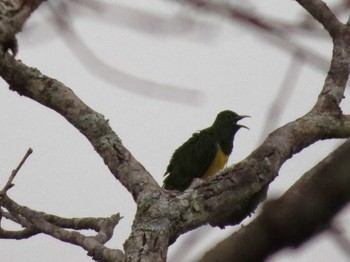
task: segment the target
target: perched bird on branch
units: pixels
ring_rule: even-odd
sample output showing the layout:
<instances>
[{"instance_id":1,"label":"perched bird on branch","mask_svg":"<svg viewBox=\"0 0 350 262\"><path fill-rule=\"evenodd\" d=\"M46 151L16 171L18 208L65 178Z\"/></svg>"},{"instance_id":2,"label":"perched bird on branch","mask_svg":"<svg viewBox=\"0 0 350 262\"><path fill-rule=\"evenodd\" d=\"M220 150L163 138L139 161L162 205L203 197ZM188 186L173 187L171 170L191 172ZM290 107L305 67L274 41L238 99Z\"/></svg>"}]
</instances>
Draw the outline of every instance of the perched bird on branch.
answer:
<instances>
[{"instance_id":1,"label":"perched bird on branch","mask_svg":"<svg viewBox=\"0 0 350 262\"><path fill-rule=\"evenodd\" d=\"M239 115L229 110L226 110L219 113L211 126L196 133L181 146L174 152L166 171L165 176L168 175L164 180L163 188L170 190L176 190L183 191L189 187L194 178L206 178L213 175L225 166L233 148L233 142L235 135L240 128L249 128L236 122L248 116L244 115Z\"/></svg>"}]
</instances>

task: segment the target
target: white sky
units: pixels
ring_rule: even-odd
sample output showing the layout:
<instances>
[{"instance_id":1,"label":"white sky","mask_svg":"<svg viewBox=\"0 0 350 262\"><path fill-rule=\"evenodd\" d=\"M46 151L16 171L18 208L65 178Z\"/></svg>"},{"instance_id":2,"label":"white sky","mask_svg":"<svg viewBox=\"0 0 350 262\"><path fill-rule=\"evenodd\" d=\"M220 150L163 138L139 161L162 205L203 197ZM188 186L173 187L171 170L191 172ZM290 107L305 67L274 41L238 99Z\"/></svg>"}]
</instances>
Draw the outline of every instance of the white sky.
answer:
<instances>
[{"instance_id":1,"label":"white sky","mask_svg":"<svg viewBox=\"0 0 350 262\"><path fill-rule=\"evenodd\" d=\"M236 137L234 151L228 163L235 163L246 157L259 143L269 106L275 97L290 63L290 55L238 24L213 16L204 15L171 2L145 1L117 1L124 4L97 14L87 10L75 15L74 29L98 58L112 67L134 76L158 83L201 91L200 103L191 105L153 99L125 91L124 87L119 87L92 73L102 70L95 65L83 66L68 44L47 21L53 20L44 5L30 18L24 33L19 36L19 58L26 64L38 68L41 72L59 80L71 88L83 101L106 117L125 145L156 179L160 183L171 155L192 133L210 125L219 111L227 108L253 117L244 121L251 131L241 130ZM85 138L58 114L28 99L8 90L6 83L1 81L0 126L0 185L3 185L28 148L32 147L34 151L14 181L16 185L8 194L18 203L42 211L68 217L89 216L108 216L119 211L124 217L116 228L114 237L107 246L121 248L129 233L135 209L135 205L130 195L111 174ZM0 240L1 261L53 261L92 261L82 249L41 235L30 239L18 241ZM315 102L324 80L324 73L304 65L301 74L277 125L279 126L305 114ZM284 165L269 192L269 196L278 196L293 184L302 174L330 152L339 141L324 141L315 144L294 157ZM274 262L303 261L347 261L332 239L322 235L299 250L283 251L268 260ZM266 12L269 16L278 14L286 20L292 20L296 14L303 11L294 1L274 1L260 1L255 12ZM229 226L226 230L204 228L205 240L194 243L188 254L183 254L183 261L194 261L204 250L233 231ZM185 21L192 18L197 26L191 30L179 23L172 24L165 30L157 24L145 24L144 16L133 16L124 9L132 7L141 12L148 12L154 17L158 16L168 21ZM327 58L331 53L330 40L298 39ZM169 260L185 240L187 235L179 238L169 251ZM340 225L346 225L350 218L348 213L338 217ZM277 127L271 126L268 133Z\"/></svg>"}]
</instances>

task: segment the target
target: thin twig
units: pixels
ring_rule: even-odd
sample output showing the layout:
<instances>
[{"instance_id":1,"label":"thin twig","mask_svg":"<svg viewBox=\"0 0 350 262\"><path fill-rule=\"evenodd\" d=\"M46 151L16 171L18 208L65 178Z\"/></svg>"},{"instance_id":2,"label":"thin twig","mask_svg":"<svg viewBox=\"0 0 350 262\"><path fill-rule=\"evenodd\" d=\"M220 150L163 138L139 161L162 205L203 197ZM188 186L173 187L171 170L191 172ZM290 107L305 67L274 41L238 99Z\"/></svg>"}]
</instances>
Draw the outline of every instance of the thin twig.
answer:
<instances>
[{"instance_id":1,"label":"thin twig","mask_svg":"<svg viewBox=\"0 0 350 262\"><path fill-rule=\"evenodd\" d=\"M0 200L1 200L3 196L7 193L8 190L14 186L13 181L18 172L23 165L26 160L30 155L33 151L31 148L29 148L19 164L16 169L12 171L10 176L6 184L2 190L0 192Z\"/></svg>"}]
</instances>

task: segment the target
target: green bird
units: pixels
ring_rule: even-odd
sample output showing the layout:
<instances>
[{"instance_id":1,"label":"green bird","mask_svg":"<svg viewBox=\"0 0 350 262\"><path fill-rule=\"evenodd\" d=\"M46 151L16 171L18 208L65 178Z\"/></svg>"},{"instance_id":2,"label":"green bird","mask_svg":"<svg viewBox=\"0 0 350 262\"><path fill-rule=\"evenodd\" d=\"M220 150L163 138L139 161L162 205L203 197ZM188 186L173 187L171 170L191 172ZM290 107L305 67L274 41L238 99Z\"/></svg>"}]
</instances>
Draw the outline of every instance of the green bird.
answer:
<instances>
[{"instance_id":1,"label":"green bird","mask_svg":"<svg viewBox=\"0 0 350 262\"><path fill-rule=\"evenodd\" d=\"M167 168L164 176L168 175L164 180L163 188L170 190L176 190L183 191L189 187L194 178L206 178L213 175L225 166L233 148L233 144L234 136L241 127L249 129L246 126L237 124L238 121L249 116L243 115L239 115L229 110L225 110L218 114L212 126L195 133L181 146L174 152Z\"/></svg>"}]
</instances>

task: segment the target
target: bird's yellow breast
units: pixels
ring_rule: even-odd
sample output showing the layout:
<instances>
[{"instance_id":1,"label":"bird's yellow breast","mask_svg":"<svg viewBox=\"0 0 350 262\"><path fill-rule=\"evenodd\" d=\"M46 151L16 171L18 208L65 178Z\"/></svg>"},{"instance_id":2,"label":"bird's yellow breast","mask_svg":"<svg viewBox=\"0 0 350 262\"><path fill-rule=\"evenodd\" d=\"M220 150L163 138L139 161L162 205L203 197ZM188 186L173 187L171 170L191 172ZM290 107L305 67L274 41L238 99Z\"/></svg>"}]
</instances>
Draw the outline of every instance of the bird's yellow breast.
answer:
<instances>
[{"instance_id":1,"label":"bird's yellow breast","mask_svg":"<svg viewBox=\"0 0 350 262\"><path fill-rule=\"evenodd\" d=\"M214 160L207 171L205 173L202 178L206 178L211 176L215 174L217 172L224 167L228 160L228 156L224 154L219 145L217 146L217 151Z\"/></svg>"}]
</instances>

